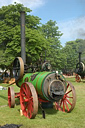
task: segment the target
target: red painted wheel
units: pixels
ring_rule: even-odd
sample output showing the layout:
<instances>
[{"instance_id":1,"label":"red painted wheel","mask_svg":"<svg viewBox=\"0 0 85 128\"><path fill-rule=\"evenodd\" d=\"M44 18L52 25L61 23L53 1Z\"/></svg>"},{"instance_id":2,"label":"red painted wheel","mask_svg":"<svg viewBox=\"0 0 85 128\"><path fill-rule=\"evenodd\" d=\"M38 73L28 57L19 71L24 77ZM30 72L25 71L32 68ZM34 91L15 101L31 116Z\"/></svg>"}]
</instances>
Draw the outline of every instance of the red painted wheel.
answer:
<instances>
[{"instance_id":1,"label":"red painted wheel","mask_svg":"<svg viewBox=\"0 0 85 128\"><path fill-rule=\"evenodd\" d=\"M14 89L11 85L11 87L8 87L8 104L10 108L14 108L15 104L15 96Z\"/></svg>"},{"instance_id":2,"label":"red painted wheel","mask_svg":"<svg viewBox=\"0 0 85 128\"><path fill-rule=\"evenodd\" d=\"M69 82L67 82L67 86L65 95L63 97L59 102L60 103L56 104L56 108L61 111L66 112L70 112L74 109L76 102L76 94L74 86Z\"/></svg>"},{"instance_id":3,"label":"red painted wheel","mask_svg":"<svg viewBox=\"0 0 85 128\"><path fill-rule=\"evenodd\" d=\"M80 82L81 80L81 76L77 74L76 73L76 77L75 78L77 82Z\"/></svg>"},{"instance_id":4,"label":"red painted wheel","mask_svg":"<svg viewBox=\"0 0 85 128\"><path fill-rule=\"evenodd\" d=\"M38 99L36 91L34 87L31 83L27 82L26 82L21 85L20 94L20 102L23 115L29 118L30 119L35 118L36 115L38 111Z\"/></svg>"}]
</instances>

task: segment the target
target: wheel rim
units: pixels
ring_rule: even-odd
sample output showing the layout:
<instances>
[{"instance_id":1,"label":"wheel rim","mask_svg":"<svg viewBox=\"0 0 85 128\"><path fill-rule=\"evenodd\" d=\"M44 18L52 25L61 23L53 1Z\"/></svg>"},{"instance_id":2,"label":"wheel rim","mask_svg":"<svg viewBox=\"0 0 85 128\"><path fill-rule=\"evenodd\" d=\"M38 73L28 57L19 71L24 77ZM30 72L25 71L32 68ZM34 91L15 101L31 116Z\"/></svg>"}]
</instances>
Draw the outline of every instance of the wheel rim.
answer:
<instances>
[{"instance_id":1,"label":"wheel rim","mask_svg":"<svg viewBox=\"0 0 85 128\"><path fill-rule=\"evenodd\" d=\"M8 104L10 108L14 108L15 104L15 97L14 88L12 87L8 87Z\"/></svg>"},{"instance_id":2,"label":"wheel rim","mask_svg":"<svg viewBox=\"0 0 85 128\"><path fill-rule=\"evenodd\" d=\"M27 82L26 82L21 85L20 94L20 102L22 111L24 116L25 116L31 119L31 118L35 118L36 115L38 111L38 100L36 91L34 87L31 83Z\"/></svg>"},{"instance_id":3,"label":"wheel rim","mask_svg":"<svg viewBox=\"0 0 85 128\"><path fill-rule=\"evenodd\" d=\"M21 57L17 57L17 59L16 57L13 63L13 76L15 79L16 80L17 80L23 77L24 71L24 63Z\"/></svg>"},{"instance_id":4,"label":"wheel rim","mask_svg":"<svg viewBox=\"0 0 85 128\"><path fill-rule=\"evenodd\" d=\"M83 63L81 62L79 63L77 63L76 67L76 71L79 72L83 72L85 68Z\"/></svg>"},{"instance_id":5,"label":"wheel rim","mask_svg":"<svg viewBox=\"0 0 85 128\"><path fill-rule=\"evenodd\" d=\"M75 78L77 82L80 82L81 80L81 76L77 74L76 73L76 77Z\"/></svg>"},{"instance_id":6,"label":"wheel rim","mask_svg":"<svg viewBox=\"0 0 85 128\"><path fill-rule=\"evenodd\" d=\"M69 82L67 82L67 85L66 92L63 98L59 101L59 105L62 111L65 112L70 112L74 109L76 102L76 94L74 86Z\"/></svg>"},{"instance_id":7,"label":"wheel rim","mask_svg":"<svg viewBox=\"0 0 85 128\"><path fill-rule=\"evenodd\" d=\"M44 62L42 65L42 71L50 71L51 70L51 66L48 62Z\"/></svg>"}]
</instances>

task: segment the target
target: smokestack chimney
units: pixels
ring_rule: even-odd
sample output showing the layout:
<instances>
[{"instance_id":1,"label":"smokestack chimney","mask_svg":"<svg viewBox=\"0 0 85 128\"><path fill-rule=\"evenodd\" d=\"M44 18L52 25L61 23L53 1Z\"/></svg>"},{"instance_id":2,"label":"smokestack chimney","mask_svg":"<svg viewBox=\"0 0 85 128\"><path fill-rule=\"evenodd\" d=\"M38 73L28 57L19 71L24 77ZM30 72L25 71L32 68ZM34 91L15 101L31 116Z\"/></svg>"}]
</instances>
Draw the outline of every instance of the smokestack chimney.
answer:
<instances>
[{"instance_id":1,"label":"smokestack chimney","mask_svg":"<svg viewBox=\"0 0 85 128\"><path fill-rule=\"evenodd\" d=\"M25 11L21 11L20 13L21 23L21 56L24 62L25 65L26 63L26 59L25 46Z\"/></svg>"},{"instance_id":2,"label":"smokestack chimney","mask_svg":"<svg viewBox=\"0 0 85 128\"><path fill-rule=\"evenodd\" d=\"M79 64L81 61L81 54L83 53L79 52Z\"/></svg>"}]
</instances>

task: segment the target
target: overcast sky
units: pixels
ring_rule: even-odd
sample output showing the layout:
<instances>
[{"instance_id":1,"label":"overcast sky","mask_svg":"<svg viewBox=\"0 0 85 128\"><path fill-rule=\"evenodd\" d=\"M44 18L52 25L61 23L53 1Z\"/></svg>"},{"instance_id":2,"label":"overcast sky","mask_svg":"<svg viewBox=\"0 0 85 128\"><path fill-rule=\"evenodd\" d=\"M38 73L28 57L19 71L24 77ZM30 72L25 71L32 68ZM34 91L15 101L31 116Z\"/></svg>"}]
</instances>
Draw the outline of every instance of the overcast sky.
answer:
<instances>
[{"instance_id":1,"label":"overcast sky","mask_svg":"<svg viewBox=\"0 0 85 128\"><path fill-rule=\"evenodd\" d=\"M0 0L0 7L4 6L5 5L13 4L14 2L21 3L26 7L30 8L32 11L32 13L30 14L37 16L42 19L41 22L41 23L45 24L47 21L51 20L56 21L60 31L64 34L63 35L60 40L61 40L61 44L64 46L67 41L70 41L78 39L78 38L85 39L85 0Z\"/></svg>"}]
</instances>

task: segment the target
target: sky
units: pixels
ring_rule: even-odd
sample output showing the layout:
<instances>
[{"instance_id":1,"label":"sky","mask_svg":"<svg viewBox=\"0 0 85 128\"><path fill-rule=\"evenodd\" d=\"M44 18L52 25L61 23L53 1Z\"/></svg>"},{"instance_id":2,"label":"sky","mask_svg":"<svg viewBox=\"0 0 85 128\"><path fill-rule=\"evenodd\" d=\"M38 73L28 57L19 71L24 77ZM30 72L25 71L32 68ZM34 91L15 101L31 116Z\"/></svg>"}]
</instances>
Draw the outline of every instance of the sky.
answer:
<instances>
[{"instance_id":1,"label":"sky","mask_svg":"<svg viewBox=\"0 0 85 128\"><path fill-rule=\"evenodd\" d=\"M41 22L42 24L46 24L49 20L52 20L57 22L57 26L59 27L59 32L60 30L62 34L63 33L62 37L60 39L62 46L65 46L65 43L68 41L72 41L78 39L85 39L85 0L0 0L0 9L2 6L6 6L10 4L13 4L14 2L21 3L26 7L30 8L33 11L30 14L35 16L39 16L37 17L41 18Z\"/></svg>"}]
</instances>

